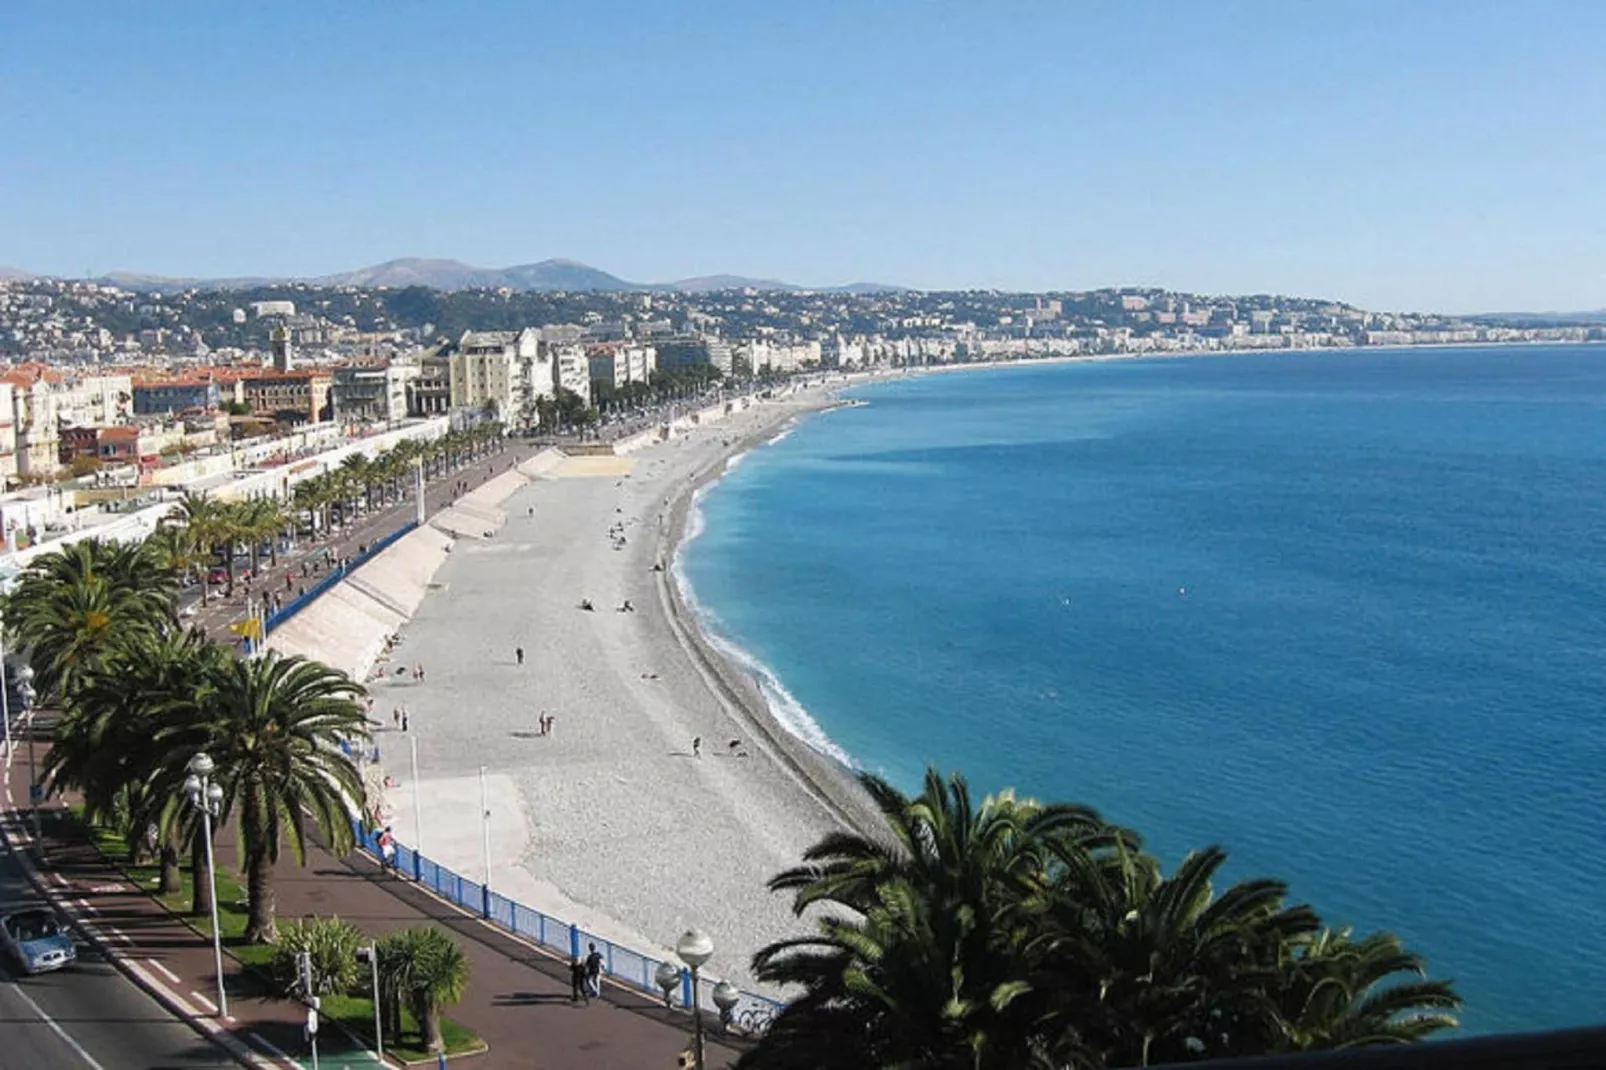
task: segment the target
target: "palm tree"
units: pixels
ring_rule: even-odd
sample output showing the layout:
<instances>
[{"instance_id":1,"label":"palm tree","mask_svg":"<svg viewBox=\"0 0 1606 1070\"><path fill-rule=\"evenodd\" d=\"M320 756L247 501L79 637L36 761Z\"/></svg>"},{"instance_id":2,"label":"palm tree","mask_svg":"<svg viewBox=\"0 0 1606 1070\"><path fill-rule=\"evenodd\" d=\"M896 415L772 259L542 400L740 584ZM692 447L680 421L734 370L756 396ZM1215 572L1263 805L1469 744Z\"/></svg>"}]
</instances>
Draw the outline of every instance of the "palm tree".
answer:
<instances>
[{"instance_id":1,"label":"palm tree","mask_svg":"<svg viewBox=\"0 0 1606 1070\"><path fill-rule=\"evenodd\" d=\"M1190 854L1169 877L1130 832L1107 825L1091 809L1022 802L1006 794L973 805L963 780L928 772L922 794L909 799L875 777L863 780L890 833L883 839L834 832L805 853L804 865L775 876L771 889L793 892L796 912L822 907L817 936L774 943L754 955L753 971L765 983L802 990L737 1066L750 1070L925 1068L1095 1068L1416 1040L1453 1026L1459 1000L1448 983L1422 979L1422 963L1386 933L1356 941L1324 931L1310 907L1285 905L1286 887L1275 880L1248 880L1216 893L1211 884L1227 856L1216 847Z\"/></svg>"},{"instance_id":2,"label":"palm tree","mask_svg":"<svg viewBox=\"0 0 1606 1070\"><path fill-rule=\"evenodd\" d=\"M382 1011L390 1019L388 1027L394 1036L400 1034L400 1010L403 1003L411 1010L422 1031L426 1050L437 1053L444 1049L440 1018L442 1009L459 1001L465 991L469 977L469 965L459 946L439 928L411 928L382 939L378 946Z\"/></svg>"},{"instance_id":3,"label":"palm tree","mask_svg":"<svg viewBox=\"0 0 1606 1070\"><path fill-rule=\"evenodd\" d=\"M193 875L204 874L204 844L200 838L200 824L181 800L184 765L193 749L174 748L170 730L174 724L192 723L211 679L230 660L228 652L197 629L129 640L88 674L74 701L57 723L52 748L44 760L44 780L55 790L77 789L82 794L87 817L94 821L112 820L122 828L131 848L143 842L147 829L156 828L162 869L160 892L176 891L179 845L190 842ZM210 908L210 884L202 878L193 881L192 911L204 915Z\"/></svg>"},{"instance_id":4,"label":"palm tree","mask_svg":"<svg viewBox=\"0 0 1606 1070\"><path fill-rule=\"evenodd\" d=\"M204 566L210 564L214 550L223 537L223 505L201 493L186 493L169 513L164 526L176 524L186 532L195 557ZM208 602L210 584L203 574L202 580L201 601L203 606Z\"/></svg>"},{"instance_id":5,"label":"palm tree","mask_svg":"<svg viewBox=\"0 0 1606 1070\"><path fill-rule=\"evenodd\" d=\"M767 1041L738 1064L756 1070L829 1064L844 1067L919 1066L1018 1067L1029 1059L1031 1035L1020 998L1032 989L1018 960L1019 931L1047 885L1053 846L1093 850L1132 839L1084 806L1044 805L1003 794L974 805L964 780L928 771L922 795L910 799L873 775L860 778L892 834L886 842L843 832L829 834L804 854L805 865L779 874L769 882L772 890L793 892L796 914L821 904L839 908L818 919L819 936L772 943L754 956L754 971L763 982L806 989L774 1021Z\"/></svg>"},{"instance_id":6,"label":"palm tree","mask_svg":"<svg viewBox=\"0 0 1606 1070\"><path fill-rule=\"evenodd\" d=\"M1348 930L1339 932L1323 929L1293 946L1277 996L1284 1050L1311 1050L1418 1041L1459 1025L1452 1013L1462 1003L1449 982L1426 979L1423 960L1404 949L1396 936L1378 932L1355 941ZM1391 979L1403 974L1416 979L1389 983Z\"/></svg>"},{"instance_id":7,"label":"palm tree","mask_svg":"<svg viewBox=\"0 0 1606 1070\"><path fill-rule=\"evenodd\" d=\"M248 941L272 943L275 937L274 868L286 840L298 864L304 866L308 814L338 853L350 848L352 817L363 813L365 792L360 775L341 745L367 739L368 729L360 699L363 689L342 672L316 662L271 651L259 659L230 661L214 677L199 705L196 723L177 723L158 735L185 761L202 739L218 770L216 779L224 791L221 822L236 820L249 897Z\"/></svg>"},{"instance_id":8,"label":"palm tree","mask_svg":"<svg viewBox=\"0 0 1606 1070\"><path fill-rule=\"evenodd\" d=\"M68 697L75 685L121 642L155 635L174 626L176 583L173 573L158 563L156 547L112 543L90 538L34 559L5 600L3 621L20 646L29 648L40 694Z\"/></svg>"}]
</instances>

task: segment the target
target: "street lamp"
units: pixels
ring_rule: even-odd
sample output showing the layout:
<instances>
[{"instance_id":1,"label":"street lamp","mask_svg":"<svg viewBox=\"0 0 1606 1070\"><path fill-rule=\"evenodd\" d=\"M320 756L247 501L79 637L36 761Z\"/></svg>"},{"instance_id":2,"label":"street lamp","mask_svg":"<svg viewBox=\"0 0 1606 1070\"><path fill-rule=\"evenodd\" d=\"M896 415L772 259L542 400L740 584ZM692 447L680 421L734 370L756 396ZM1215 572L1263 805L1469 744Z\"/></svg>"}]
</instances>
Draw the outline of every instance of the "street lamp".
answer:
<instances>
[{"instance_id":1,"label":"street lamp","mask_svg":"<svg viewBox=\"0 0 1606 1070\"><path fill-rule=\"evenodd\" d=\"M663 962L658 965L654 977L658 987L663 991L665 1008L670 1008L673 990L680 984L681 971L671 963Z\"/></svg>"},{"instance_id":2,"label":"street lamp","mask_svg":"<svg viewBox=\"0 0 1606 1070\"><path fill-rule=\"evenodd\" d=\"M741 997L739 991L728 981L721 980L714 988L712 992L712 997L720 1014L722 1032L728 1033L730 1028L732 1013Z\"/></svg>"},{"instance_id":3,"label":"street lamp","mask_svg":"<svg viewBox=\"0 0 1606 1070\"><path fill-rule=\"evenodd\" d=\"M216 767L210 756L203 752L197 752L186 765L189 773L183 785L183 792L190 805L201 811L206 862L211 893L210 898L217 994L218 1016L225 1019L228 1015L221 950L221 944L212 838L212 819L219 814L224 793L222 787L210 779Z\"/></svg>"},{"instance_id":4,"label":"street lamp","mask_svg":"<svg viewBox=\"0 0 1606 1070\"><path fill-rule=\"evenodd\" d=\"M37 804L40 792L37 781L34 733L34 705L36 693L32 685L35 670L25 662L17 671L18 695L25 718L28 745L29 765L29 811L36 846L42 845L42 835Z\"/></svg>"},{"instance_id":5,"label":"street lamp","mask_svg":"<svg viewBox=\"0 0 1606 1070\"><path fill-rule=\"evenodd\" d=\"M713 943L711 938L700 930L692 929L682 935L676 943L676 954L690 970L692 991L691 1008L694 1019L694 1049L696 1070L705 1070L704 1038L702 1018L699 1001L699 970L713 954Z\"/></svg>"},{"instance_id":6,"label":"street lamp","mask_svg":"<svg viewBox=\"0 0 1606 1070\"><path fill-rule=\"evenodd\" d=\"M357 958L359 962L367 961L370 966L374 1009L375 1051L382 1063L384 1056L381 1011L381 997L379 981L378 956L376 943L357 948Z\"/></svg>"}]
</instances>

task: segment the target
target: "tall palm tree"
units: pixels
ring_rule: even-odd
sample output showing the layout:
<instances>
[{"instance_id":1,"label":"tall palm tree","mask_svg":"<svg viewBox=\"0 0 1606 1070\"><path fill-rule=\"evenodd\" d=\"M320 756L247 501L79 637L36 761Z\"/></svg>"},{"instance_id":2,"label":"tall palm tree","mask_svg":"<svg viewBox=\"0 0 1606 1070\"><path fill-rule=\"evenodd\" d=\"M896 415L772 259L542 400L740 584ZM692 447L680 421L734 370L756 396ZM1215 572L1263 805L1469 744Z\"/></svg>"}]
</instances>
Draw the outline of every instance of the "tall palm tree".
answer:
<instances>
[{"instance_id":1,"label":"tall palm tree","mask_svg":"<svg viewBox=\"0 0 1606 1070\"><path fill-rule=\"evenodd\" d=\"M223 504L202 493L191 492L184 495L165 518L164 526L177 526L187 533L192 551L203 567L211 563L213 552L223 539ZM208 603L210 583L202 576L201 601L203 606Z\"/></svg>"},{"instance_id":2,"label":"tall palm tree","mask_svg":"<svg viewBox=\"0 0 1606 1070\"><path fill-rule=\"evenodd\" d=\"M82 795L88 818L101 822L114 818L132 847L143 842L147 829L156 828L161 864L161 892L176 891L179 845L190 843L193 880L192 911L204 915L210 907L210 885L204 878L204 850L199 823L180 797L186 763L194 748L175 747L171 729L175 724L192 724L212 678L231 660L228 652L197 629L129 640L88 674L74 701L57 723L52 747L44 761L45 781L55 790L77 789Z\"/></svg>"},{"instance_id":3,"label":"tall palm tree","mask_svg":"<svg viewBox=\"0 0 1606 1070\"><path fill-rule=\"evenodd\" d=\"M1448 983L1421 979L1423 964L1386 933L1358 940L1325 932L1310 907L1285 905L1286 887L1275 880L1245 880L1217 893L1211 885L1227 856L1215 847L1191 854L1168 877L1132 833L1104 824L1092 810L1019 801L1006 794L973 806L963 780L928 773L922 794L910 799L873 777L864 782L886 825L884 839L835 832L805 853L805 864L774 877L772 889L793 892L795 910L818 909L816 936L773 943L753 957L758 979L802 992L782 1010L761 1042L738 1060L742 1070L790 1070L825 1065L851 1070L908 1067L979 1070L1020 1067L1088 1070L1271 1052L1411 1041L1453 1026L1459 1000Z\"/></svg>"},{"instance_id":4,"label":"tall palm tree","mask_svg":"<svg viewBox=\"0 0 1606 1070\"><path fill-rule=\"evenodd\" d=\"M341 743L366 741L368 728L361 702L362 688L341 672L317 662L269 651L261 658L229 662L214 677L198 708L198 722L176 724L158 735L187 760L201 738L217 767L216 779L223 790L222 821L236 820L248 889L249 913L246 940L271 943L275 936L274 868L287 841L296 862L304 866L308 814L338 852L348 849L352 840L350 820L364 810L364 784Z\"/></svg>"},{"instance_id":5,"label":"tall palm tree","mask_svg":"<svg viewBox=\"0 0 1606 1070\"><path fill-rule=\"evenodd\" d=\"M1019 1067L1029 1059L1032 1034L1022 1014L1030 1004L1018 1000L1031 989L1017 958L1018 932L1046 887L1053 845L1091 850L1132 838L1086 807L1040 804L1004 794L974 804L963 778L928 772L922 794L910 799L873 775L861 778L891 833L887 841L833 832L805 853L805 864L772 878L771 890L794 892L794 912L827 906L817 936L774 943L756 953L752 966L761 981L806 989L774 1021L767 1042L743 1057L739 1065L756 1070L783 1070L828 1062L841 1067L924 1066Z\"/></svg>"},{"instance_id":6,"label":"tall palm tree","mask_svg":"<svg viewBox=\"0 0 1606 1070\"><path fill-rule=\"evenodd\" d=\"M1423 959L1405 950L1393 933L1375 933L1356 941L1348 930L1339 932L1323 929L1292 946L1276 996L1284 1050L1309 1050L1418 1041L1459 1025L1453 1013L1462 1004L1449 982L1427 979Z\"/></svg>"},{"instance_id":7,"label":"tall palm tree","mask_svg":"<svg viewBox=\"0 0 1606 1070\"><path fill-rule=\"evenodd\" d=\"M157 634L174 626L176 586L175 576L158 562L156 548L138 544L117 544L90 538L33 560L4 602L4 624L20 646L28 648L40 695L67 698L78 681L104 659L119 642Z\"/></svg>"}]
</instances>

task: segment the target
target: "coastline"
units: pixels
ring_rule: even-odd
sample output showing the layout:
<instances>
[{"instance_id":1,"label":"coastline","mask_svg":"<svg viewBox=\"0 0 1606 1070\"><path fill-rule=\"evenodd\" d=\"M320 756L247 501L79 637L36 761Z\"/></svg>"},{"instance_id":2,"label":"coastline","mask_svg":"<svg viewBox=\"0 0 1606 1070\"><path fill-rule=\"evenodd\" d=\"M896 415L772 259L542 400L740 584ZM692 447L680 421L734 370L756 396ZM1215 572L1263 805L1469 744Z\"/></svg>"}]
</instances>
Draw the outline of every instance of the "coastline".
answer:
<instances>
[{"instance_id":1,"label":"coastline","mask_svg":"<svg viewBox=\"0 0 1606 1070\"><path fill-rule=\"evenodd\" d=\"M762 944L812 931L765 883L829 830L874 828L876 818L850 769L788 732L744 667L722 653L677 582L679 557L698 494L726 472L733 459L778 437L795 421L844 404L835 391L869 377L843 376L759 402L625 456L573 456L515 488L502 505L508 526L487 539L458 538L371 690L392 781L386 814L401 841L510 898L624 946L665 956L680 932L696 926L713 934L717 949L709 971L756 992L747 964ZM391 712L406 707L411 725L405 736L389 724ZM418 750L419 778L408 773L408 747ZM540 714L557 716L552 733L539 733ZM415 681L405 667L425 664L427 681ZM694 735L704 740L700 756L689 746Z\"/></svg>"}]
</instances>

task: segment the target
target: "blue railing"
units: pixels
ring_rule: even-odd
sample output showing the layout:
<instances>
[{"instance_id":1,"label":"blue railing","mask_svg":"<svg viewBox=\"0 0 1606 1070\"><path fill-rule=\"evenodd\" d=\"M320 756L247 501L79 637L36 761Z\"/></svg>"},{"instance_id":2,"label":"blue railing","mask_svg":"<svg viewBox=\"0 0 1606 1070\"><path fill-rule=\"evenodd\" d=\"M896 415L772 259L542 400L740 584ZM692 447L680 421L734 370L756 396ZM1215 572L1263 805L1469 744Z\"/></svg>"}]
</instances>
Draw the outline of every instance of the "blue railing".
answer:
<instances>
[{"instance_id":1,"label":"blue railing","mask_svg":"<svg viewBox=\"0 0 1606 1070\"><path fill-rule=\"evenodd\" d=\"M606 975L655 997L664 998L655 976L663 960L587 932L579 926L514 902L405 846L396 843L395 868L399 875L410 877L442 898L487 920L501 929L570 959L584 957L592 943L604 957ZM748 1034L762 1034L782 1004L760 996L744 993L729 1017L731 1029ZM383 865L377 831L365 830L359 822L351 824L356 844ZM675 1002L684 1009L691 1009L692 993L690 973L676 965L679 979L674 991ZM721 1013L712 1000L713 981L705 978L700 990L701 1011L717 1014Z\"/></svg>"},{"instance_id":2,"label":"blue railing","mask_svg":"<svg viewBox=\"0 0 1606 1070\"><path fill-rule=\"evenodd\" d=\"M264 623L265 635L269 633L307 607L316 599L341 582L353 571L372 559L418 526L417 521L410 521L384 536L342 565L330 570L294 599L266 616ZM249 653L253 644L247 639L246 648Z\"/></svg>"}]
</instances>

